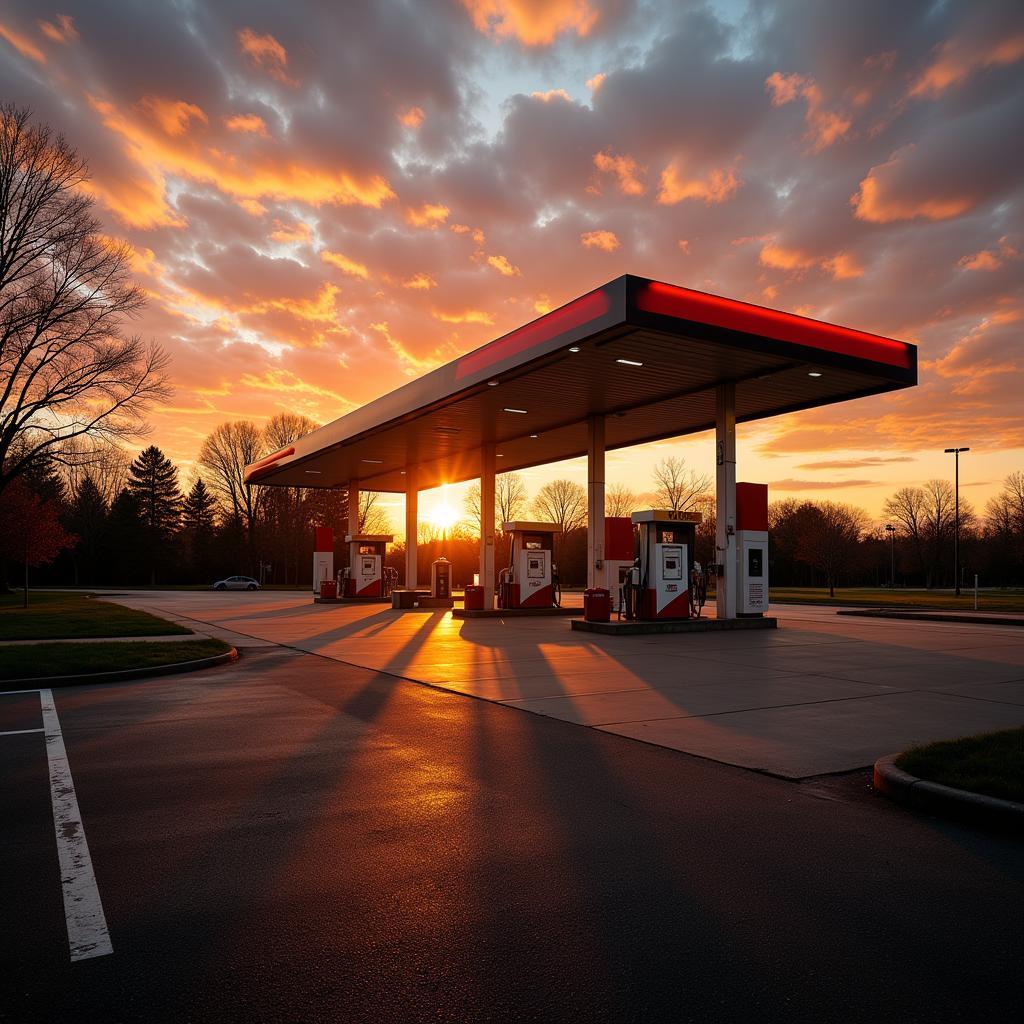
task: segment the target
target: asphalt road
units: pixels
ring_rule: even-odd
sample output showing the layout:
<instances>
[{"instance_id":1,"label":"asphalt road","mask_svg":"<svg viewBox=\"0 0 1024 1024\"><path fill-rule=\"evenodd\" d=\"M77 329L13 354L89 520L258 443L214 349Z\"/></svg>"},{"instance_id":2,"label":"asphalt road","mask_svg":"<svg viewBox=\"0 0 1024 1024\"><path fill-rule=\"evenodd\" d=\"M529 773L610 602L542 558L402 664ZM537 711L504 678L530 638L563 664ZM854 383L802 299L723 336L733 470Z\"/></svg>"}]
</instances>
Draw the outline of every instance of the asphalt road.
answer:
<instances>
[{"instance_id":1,"label":"asphalt road","mask_svg":"<svg viewBox=\"0 0 1024 1024\"><path fill-rule=\"evenodd\" d=\"M865 773L801 783L788 782L292 651L250 650L240 664L193 676L54 692L113 948L109 956L69 963L43 735L0 736L0 964L0 1019L13 1022L244 1021L646 1021L924 1022L1022 1019L1022 843L910 813L871 794ZM31 696L0 698L0 731L37 727L37 706Z\"/></svg>"}]
</instances>

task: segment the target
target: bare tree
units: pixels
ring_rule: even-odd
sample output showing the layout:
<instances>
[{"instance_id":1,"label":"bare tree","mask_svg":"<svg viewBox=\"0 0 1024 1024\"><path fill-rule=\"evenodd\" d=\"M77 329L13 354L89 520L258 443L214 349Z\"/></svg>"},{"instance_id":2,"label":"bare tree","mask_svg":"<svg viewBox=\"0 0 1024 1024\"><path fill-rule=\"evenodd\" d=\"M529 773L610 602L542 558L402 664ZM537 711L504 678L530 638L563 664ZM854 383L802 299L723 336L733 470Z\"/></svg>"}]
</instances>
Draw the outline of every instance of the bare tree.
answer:
<instances>
[{"instance_id":1,"label":"bare tree","mask_svg":"<svg viewBox=\"0 0 1024 1024\"><path fill-rule=\"evenodd\" d=\"M82 187L88 179L87 165L74 149L45 125L32 125L28 110L0 106L0 490L34 464L47 460L66 465L87 463L101 446L146 433L143 415L153 402L165 400L170 393L165 372L168 360L159 347L123 334L124 322L138 313L144 302L144 293L130 278L129 246L104 239L93 211L93 200Z\"/></svg>"},{"instance_id":2,"label":"bare tree","mask_svg":"<svg viewBox=\"0 0 1024 1024\"><path fill-rule=\"evenodd\" d=\"M830 597L834 597L836 583L853 568L860 553L859 542L869 523L868 514L858 507L823 501L800 505L799 515L802 538L798 558L825 574Z\"/></svg>"},{"instance_id":3,"label":"bare tree","mask_svg":"<svg viewBox=\"0 0 1024 1024\"><path fill-rule=\"evenodd\" d=\"M380 492L372 491L359 491L359 524L360 532L367 534L392 534L392 526L389 516L380 503Z\"/></svg>"},{"instance_id":4,"label":"bare tree","mask_svg":"<svg viewBox=\"0 0 1024 1024\"><path fill-rule=\"evenodd\" d=\"M242 520L251 536L254 527L260 501L260 489L244 482L244 468L264 455L265 443L262 432L251 421L234 421L219 425L203 442L197 460L209 473L208 486L234 516Z\"/></svg>"},{"instance_id":5,"label":"bare tree","mask_svg":"<svg viewBox=\"0 0 1024 1024\"><path fill-rule=\"evenodd\" d=\"M926 571L925 541L926 523L926 497L923 489L915 487L903 487L884 503L883 512L890 519L894 519L899 524L898 530L910 540L919 570L923 575Z\"/></svg>"},{"instance_id":6,"label":"bare tree","mask_svg":"<svg viewBox=\"0 0 1024 1024\"><path fill-rule=\"evenodd\" d=\"M77 496L88 478L108 508L127 484L129 468L131 460L122 449L110 445L98 449L93 453L88 462L73 462L65 467L64 476L72 495Z\"/></svg>"},{"instance_id":7,"label":"bare tree","mask_svg":"<svg viewBox=\"0 0 1024 1024\"><path fill-rule=\"evenodd\" d=\"M540 489L532 504L533 512L540 520L557 523L564 533L587 525L587 493L584 487L578 483L565 479L557 479L546 484Z\"/></svg>"},{"instance_id":8,"label":"bare tree","mask_svg":"<svg viewBox=\"0 0 1024 1024\"><path fill-rule=\"evenodd\" d=\"M502 523L516 520L526 513L529 500L525 484L520 473L510 472L495 476L495 517L499 530ZM480 496L481 492L479 483L474 483L467 492L464 499L464 507L468 521L478 530L481 516Z\"/></svg>"},{"instance_id":9,"label":"bare tree","mask_svg":"<svg viewBox=\"0 0 1024 1024\"><path fill-rule=\"evenodd\" d=\"M666 508L676 511L686 511L691 509L699 496L708 490L711 484L710 475L699 473L691 468L687 468L685 458L671 456L662 460L654 467L653 478L656 488L656 496L659 504Z\"/></svg>"},{"instance_id":10,"label":"bare tree","mask_svg":"<svg viewBox=\"0 0 1024 1024\"><path fill-rule=\"evenodd\" d=\"M609 517L624 517L629 516L639 508L639 498L629 487L623 484L613 484L605 491L605 515Z\"/></svg>"}]
</instances>

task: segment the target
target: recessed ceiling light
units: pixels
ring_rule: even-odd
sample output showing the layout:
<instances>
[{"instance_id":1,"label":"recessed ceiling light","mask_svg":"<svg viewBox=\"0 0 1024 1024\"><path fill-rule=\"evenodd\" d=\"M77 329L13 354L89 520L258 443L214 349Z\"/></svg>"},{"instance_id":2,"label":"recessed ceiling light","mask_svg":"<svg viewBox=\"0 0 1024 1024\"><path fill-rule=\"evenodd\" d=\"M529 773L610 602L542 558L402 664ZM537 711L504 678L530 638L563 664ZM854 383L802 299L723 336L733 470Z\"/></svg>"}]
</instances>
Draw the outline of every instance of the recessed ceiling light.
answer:
<instances>
[{"instance_id":1,"label":"recessed ceiling light","mask_svg":"<svg viewBox=\"0 0 1024 1024\"><path fill-rule=\"evenodd\" d=\"M523 409L507 407L502 410L507 413L518 414L527 414L527 410Z\"/></svg>"},{"instance_id":2,"label":"recessed ceiling light","mask_svg":"<svg viewBox=\"0 0 1024 1024\"><path fill-rule=\"evenodd\" d=\"M401 472L400 470L400 475L406 475L406 471L402 470Z\"/></svg>"},{"instance_id":3,"label":"recessed ceiling light","mask_svg":"<svg viewBox=\"0 0 1024 1024\"><path fill-rule=\"evenodd\" d=\"M642 361L639 361L622 358L618 358L615 362L625 365L637 367L641 367L644 365Z\"/></svg>"},{"instance_id":4,"label":"recessed ceiling light","mask_svg":"<svg viewBox=\"0 0 1024 1024\"><path fill-rule=\"evenodd\" d=\"M581 350L579 346L570 346L569 348L569 352L573 353L577 353Z\"/></svg>"},{"instance_id":5,"label":"recessed ceiling light","mask_svg":"<svg viewBox=\"0 0 1024 1024\"><path fill-rule=\"evenodd\" d=\"M365 458L361 460L363 463L374 464L383 464L383 460L371 459L367 459Z\"/></svg>"},{"instance_id":6,"label":"recessed ceiling light","mask_svg":"<svg viewBox=\"0 0 1024 1024\"><path fill-rule=\"evenodd\" d=\"M322 475L322 471L310 470L303 471L307 474L312 475Z\"/></svg>"},{"instance_id":7,"label":"recessed ceiling light","mask_svg":"<svg viewBox=\"0 0 1024 1024\"><path fill-rule=\"evenodd\" d=\"M488 381L488 386L493 387L497 387L499 383L497 380L490 380L492 381Z\"/></svg>"},{"instance_id":8,"label":"recessed ceiling light","mask_svg":"<svg viewBox=\"0 0 1024 1024\"><path fill-rule=\"evenodd\" d=\"M532 439L536 439L539 438L539 434L531 434L528 436Z\"/></svg>"},{"instance_id":9,"label":"recessed ceiling light","mask_svg":"<svg viewBox=\"0 0 1024 1024\"><path fill-rule=\"evenodd\" d=\"M504 457L503 453L496 453L496 458L500 458Z\"/></svg>"},{"instance_id":10,"label":"recessed ceiling light","mask_svg":"<svg viewBox=\"0 0 1024 1024\"><path fill-rule=\"evenodd\" d=\"M809 371L807 376L814 378L822 377L822 373L817 371Z\"/></svg>"}]
</instances>

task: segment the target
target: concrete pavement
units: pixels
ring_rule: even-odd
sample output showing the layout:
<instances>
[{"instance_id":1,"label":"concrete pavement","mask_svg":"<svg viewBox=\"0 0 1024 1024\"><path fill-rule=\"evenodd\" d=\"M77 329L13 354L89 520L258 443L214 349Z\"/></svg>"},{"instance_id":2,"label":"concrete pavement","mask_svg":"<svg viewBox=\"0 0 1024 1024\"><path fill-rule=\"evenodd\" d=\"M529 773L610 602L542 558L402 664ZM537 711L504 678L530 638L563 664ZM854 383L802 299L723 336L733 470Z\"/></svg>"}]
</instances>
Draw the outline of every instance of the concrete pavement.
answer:
<instances>
[{"instance_id":1,"label":"concrete pavement","mask_svg":"<svg viewBox=\"0 0 1024 1024\"><path fill-rule=\"evenodd\" d=\"M170 617L235 644L273 643L678 750L790 778L848 771L917 743L1024 724L1024 633L1017 627L860 619L836 616L834 609L775 605L779 630L747 633L617 637L572 633L567 621L551 618L460 621L441 611L399 613L387 608L315 605L305 593L250 593L145 592L117 595L116 601Z\"/></svg>"}]
</instances>

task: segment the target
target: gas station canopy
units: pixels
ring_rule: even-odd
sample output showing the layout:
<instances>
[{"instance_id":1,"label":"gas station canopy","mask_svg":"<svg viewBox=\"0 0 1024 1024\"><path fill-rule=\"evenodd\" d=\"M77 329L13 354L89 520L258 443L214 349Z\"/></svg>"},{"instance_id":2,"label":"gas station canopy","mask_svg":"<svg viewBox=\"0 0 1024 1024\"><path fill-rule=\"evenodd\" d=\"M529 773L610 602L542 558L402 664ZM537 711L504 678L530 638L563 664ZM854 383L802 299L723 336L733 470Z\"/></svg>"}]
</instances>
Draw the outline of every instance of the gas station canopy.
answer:
<instances>
[{"instance_id":1,"label":"gas station canopy","mask_svg":"<svg viewBox=\"0 0 1024 1024\"><path fill-rule=\"evenodd\" d=\"M605 447L613 449L712 429L716 423L716 387L734 382L736 420L741 423L916 385L918 352L910 344L688 289L627 275L616 279L322 427L246 469L245 481L265 485L338 488L357 482L361 490L406 492L405 467L417 466L416 485L420 490L481 476L481 447L493 442L499 473L586 455L589 417L605 416Z\"/></svg>"}]
</instances>

